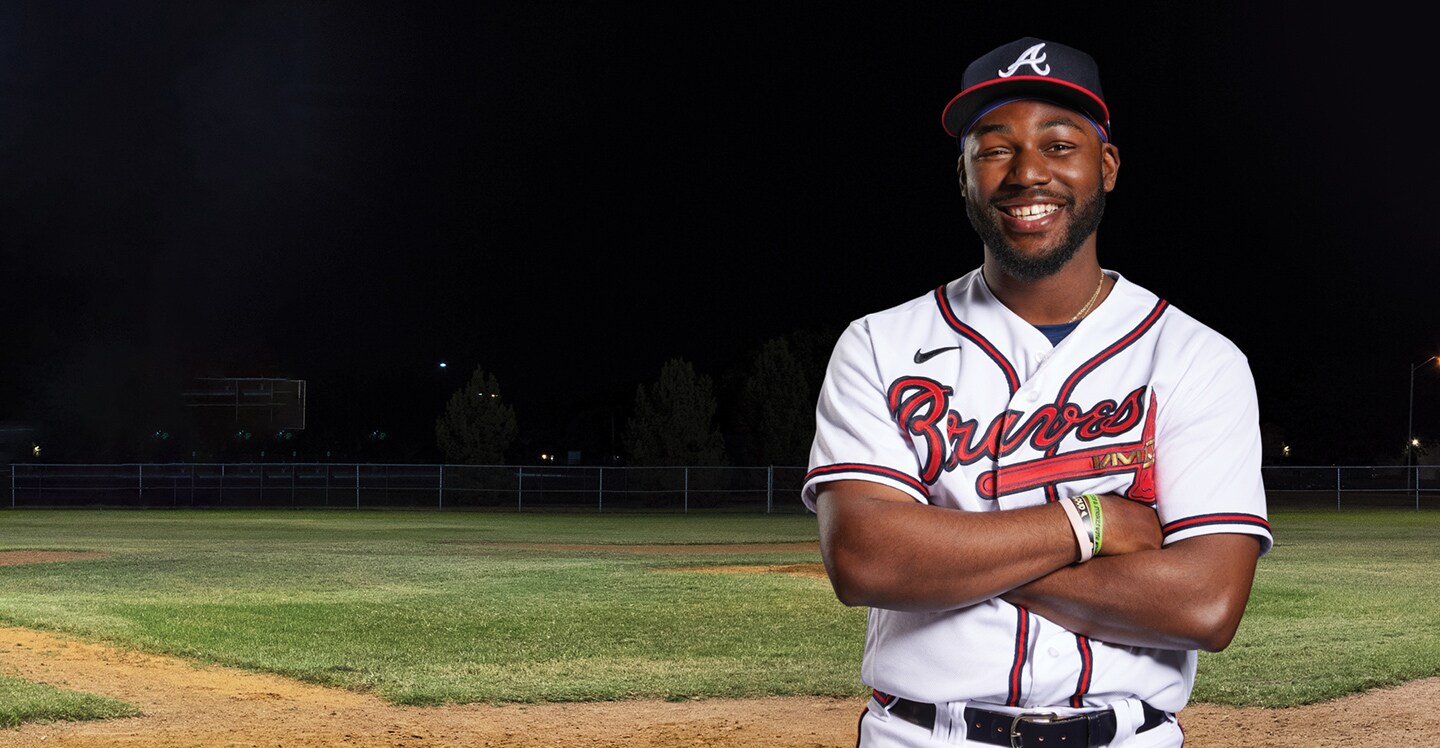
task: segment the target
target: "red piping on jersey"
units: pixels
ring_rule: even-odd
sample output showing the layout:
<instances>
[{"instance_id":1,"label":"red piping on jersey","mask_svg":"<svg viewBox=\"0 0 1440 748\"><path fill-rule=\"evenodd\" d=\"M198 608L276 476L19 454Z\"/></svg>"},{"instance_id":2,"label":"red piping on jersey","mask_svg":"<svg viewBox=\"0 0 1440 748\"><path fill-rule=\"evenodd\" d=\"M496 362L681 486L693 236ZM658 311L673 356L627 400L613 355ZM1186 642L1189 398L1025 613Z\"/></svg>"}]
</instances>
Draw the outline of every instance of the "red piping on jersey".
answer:
<instances>
[{"instance_id":1,"label":"red piping on jersey","mask_svg":"<svg viewBox=\"0 0 1440 748\"><path fill-rule=\"evenodd\" d=\"M910 486L928 498L929 494L926 486L915 477L897 470L876 465L856 463L842 463L818 467L809 471L805 477L806 484L816 477L828 476L839 473L864 473L883 477L898 481Z\"/></svg>"},{"instance_id":2,"label":"red piping on jersey","mask_svg":"<svg viewBox=\"0 0 1440 748\"><path fill-rule=\"evenodd\" d=\"M1023 671L1028 655L1028 644L1030 615L1025 607L1016 606L1018 616L1016 632L1015 655L1009 679L1009 692L1006 704L1010 706L1020 706L1021 698L1021 686Z\"/></svg>"},{"instance_id":3,"label":"red piping on jersey","mask_svg":"<svg viewBox=\"0 0 1440 748\"><path fill-rule=\"evenodd\" d=\"M1075 370L1060 389L1056 402L1057 405L1062 405L1069 400L1070 394L1082 379L1107 360L1134 343L1150 329L1168 307L1168 303L1161 299L1141 323L1120 339ZM1059 445L1055 444L1046 453L1052 456Z\"/></svg>"},{"instance_id":4,"label":"red piping on jersey","mask_svg":"<svg viewBox=\"0 0 1440 748\"><path fill-rule=\"evenodd\" d=\"M1080 708L1084 706L1083 697L1088 692L1093 674L1093 655L1088 638L1082 635L1076 635L1077 649L1081 659L1081 670L1077 682L1075 694L1071 697L1070 704L1072 708Z\"/></svg>"},{"instance_id":5,"label":"red piping on jersey","mask_svg":"<svg viewBox=\"0 0 1440 748\"><path fill-rule=\"evenodd\" d=\"M1199 515L1178 520L1162 527L1162 534L1167 537L1177 532L1196 527L1224 524L1240 524L1263 528L1268 532L1270 528L1267 519L1256 515L1237 513L1217 513L1211 514Z\"/></svg>"},{"instance_id":6,"label":"red piping on jersey","mask_svg":"<svg viewBox=\"0 0 1440 748\"><path fill-rule=\"evenodd\" d=\"M1018 375L1013 365L1005 359L996 347L975 330L961 322L951 308L946 293L947 285L942 285L934 292L937 305L942 316L951 328L973 342L997 364L1006 378L1011 396L1018 391L1020 384Z\"/></svg>"}]
</instances>

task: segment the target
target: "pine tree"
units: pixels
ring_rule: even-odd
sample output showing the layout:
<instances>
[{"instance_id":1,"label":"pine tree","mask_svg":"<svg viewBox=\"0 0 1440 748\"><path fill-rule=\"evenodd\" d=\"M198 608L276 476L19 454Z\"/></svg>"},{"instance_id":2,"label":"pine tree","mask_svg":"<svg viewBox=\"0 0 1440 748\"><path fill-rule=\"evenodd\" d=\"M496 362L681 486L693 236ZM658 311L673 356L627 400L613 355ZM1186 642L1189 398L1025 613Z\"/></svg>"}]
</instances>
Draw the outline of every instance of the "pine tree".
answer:
<instances>
[{"instance_id":1,"label":"pine tree","mask_svg":"<svg viewBox=\"0 0 1440 748\"><path fill-rule=\"evenodd\" d=\"M716 402L710 377L697 375L689 362L673 358L663 366L659 378L648 390L642 385L637 388L634 410L627 424L625 442L632 465L701 466L725 465L724 439L715 423Z\"/></svg>"},{"instance_id":2,"label":"pine tree","mask_svg":"<svg viewBox=\"0 0 1440 748\"><path fill-rule=\"evenodd\" d=\"M790 466L806 465L815 428L814 411L814 389L808 381L803 366L792 352L789 342L784 337L766 341L751 363L740 398L742 425L756 458L763 464Z\"/></svg>"},{"instance_id":3,"label":"pine tree","mask_svg":"<svg viewBox=\"0 0 1440 748\"><path fill-rule=\"evenodd\" d=\"M447 461L453 464L505 465L505 454L515 441L518 429L515 411L501 399L499 382L477 366L468 383L450 397L444 412L436 420L436 444Z\"/></svg>"}]
</instances>

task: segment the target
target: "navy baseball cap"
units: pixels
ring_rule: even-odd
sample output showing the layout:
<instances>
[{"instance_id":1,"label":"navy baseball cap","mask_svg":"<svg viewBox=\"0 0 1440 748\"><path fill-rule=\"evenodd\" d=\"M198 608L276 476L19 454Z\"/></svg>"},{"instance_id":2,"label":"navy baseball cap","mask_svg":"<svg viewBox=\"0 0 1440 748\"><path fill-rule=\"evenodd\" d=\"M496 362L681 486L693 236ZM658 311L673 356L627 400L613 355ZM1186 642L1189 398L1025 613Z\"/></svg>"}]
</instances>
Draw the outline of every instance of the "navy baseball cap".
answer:
<instances>
[{"instance_id":1,"label":"navy baseball cap","mask_svg":"<svg viewBox=\"0 0 1440 748\"><path fill-rule=\"evenodd\" d=\"M1110 139L1110 119L1101 88L1098 67L1090 55L1072 47L1027 36L999 47L969 64L962 77L962 91L951 100L942 113L942 124L950 137L963 138L975 121L996 106L1017 99L1044 99L1077 111L1089 118L1106 141Z\"/></svg>"}]
</instances>

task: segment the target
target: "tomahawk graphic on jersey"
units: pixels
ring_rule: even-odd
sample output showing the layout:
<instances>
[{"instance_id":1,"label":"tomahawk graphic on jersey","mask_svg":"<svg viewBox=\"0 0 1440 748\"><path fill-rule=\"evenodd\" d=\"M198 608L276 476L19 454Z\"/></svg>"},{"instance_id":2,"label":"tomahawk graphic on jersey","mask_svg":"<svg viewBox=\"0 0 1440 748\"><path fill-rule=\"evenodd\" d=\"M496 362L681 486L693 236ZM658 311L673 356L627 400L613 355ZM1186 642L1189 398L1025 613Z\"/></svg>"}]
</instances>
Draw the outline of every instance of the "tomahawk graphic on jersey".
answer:
<instances>
[{"instance_id":1,"label":"tomahawk graphic on jersey","mask_svg":"<svg viewBox=\"0 0 1440 748\"><path fill-rule=\"evenodd\" d=\"M852 322L836 345L817 407L817 431L802 499L812 510L819 485L839 479L874 481L906 492L918 501L965 511L1003 511L1087 493L1119 494L1156 508L1166 543L1214 532L1254 534L1267 551L1271 542L1258 470L1258 411L1247 361L1227 339L1111 270L1116 283L1106 300L1057 345L997 301L977 269L923 297ZM1105 705L1133 694L1162 709L1180 710L1188 699L1194 664L1192 652L1117 646L1089 639L997 598L942 615L872 608L868 639L861 677L878 690L928 704L970 700L1021 707L1036 704ZM961 642L985 641L985 646L955 647Z\"/></svg>"}]
</instances>

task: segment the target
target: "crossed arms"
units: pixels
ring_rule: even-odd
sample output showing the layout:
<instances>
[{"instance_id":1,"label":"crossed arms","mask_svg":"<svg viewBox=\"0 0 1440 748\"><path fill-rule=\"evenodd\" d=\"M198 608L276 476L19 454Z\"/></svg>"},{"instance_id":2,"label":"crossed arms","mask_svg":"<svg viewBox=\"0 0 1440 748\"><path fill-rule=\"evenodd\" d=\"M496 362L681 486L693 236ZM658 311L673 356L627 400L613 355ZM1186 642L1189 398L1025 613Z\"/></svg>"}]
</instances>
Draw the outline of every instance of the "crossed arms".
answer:
<instances>
[{"instance_id":1,"label":"crossed arms","mask_svg":"<svg viewBox=\"0 0 1440 748\"><path fill-rule=\"evenodd\" d=\"M816 501L823 559L838 599L847 605L934 612L964 607L996 597L1028 609L1082 635L1117 644L1170 649L1224 650L1235 634L1249 596L1260 548L1257 538L1241 534L1213 534L1186 539L1162 547L1159 520L1150 507L1115 495L1102 496L1105 524L1102 554L1078 565L1079 549L1064 510L1057 504L993 512L969 512L921 504L901 491L868 481L842 480L822 485Z\"/></svg>"}]
</instances>

